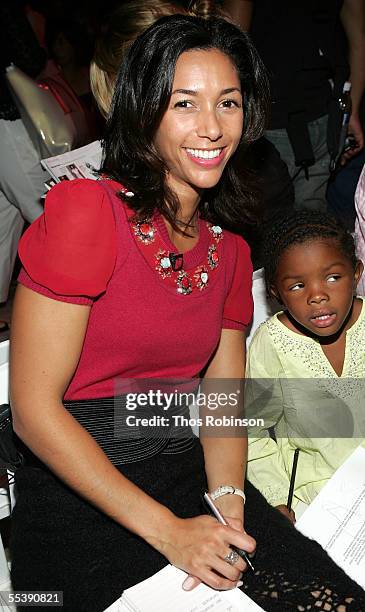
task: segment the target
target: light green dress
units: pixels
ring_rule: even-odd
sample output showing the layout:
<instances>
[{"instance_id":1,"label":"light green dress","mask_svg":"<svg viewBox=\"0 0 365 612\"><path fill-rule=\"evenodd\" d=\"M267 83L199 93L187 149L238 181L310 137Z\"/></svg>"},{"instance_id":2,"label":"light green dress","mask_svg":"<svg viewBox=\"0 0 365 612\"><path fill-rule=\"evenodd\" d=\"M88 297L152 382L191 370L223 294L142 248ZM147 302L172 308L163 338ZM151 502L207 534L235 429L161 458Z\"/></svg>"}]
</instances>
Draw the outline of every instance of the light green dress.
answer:
<instances>
[{"instance_id":1,"label":"light green dress","mask_svg":"<svg viewBox=\"0 0 365 612\"><path fill-rule=\"evenodd\" d=\"M346 332L346 347L343 371L340 377L336 374L317 340L296 333L287 328L278 318L278 313L261 325L255 334L248 351L245 398L247 416L264 419L265 425L249 429L249 447L247 476L272 505L286 504L287 499L294 452L296 448L300 448L293 504L294 509L299 500L309 505L334 472L359 445L365 446L365 309L364 300L358 321Z\"/></svg>"}]
</instances>

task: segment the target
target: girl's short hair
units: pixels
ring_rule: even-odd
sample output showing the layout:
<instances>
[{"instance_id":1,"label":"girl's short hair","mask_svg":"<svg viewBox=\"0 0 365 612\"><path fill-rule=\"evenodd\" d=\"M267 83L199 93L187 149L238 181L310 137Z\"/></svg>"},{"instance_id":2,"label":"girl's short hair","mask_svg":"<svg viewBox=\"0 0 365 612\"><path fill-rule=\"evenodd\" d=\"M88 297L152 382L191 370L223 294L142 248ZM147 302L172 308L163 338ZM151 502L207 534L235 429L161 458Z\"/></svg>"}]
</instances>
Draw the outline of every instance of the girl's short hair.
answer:
<instances>
[{"instance_id":1,"label":"girl's short hair","mask_svg":"<svg viewBox=\"0 0 365 612\"><path fill-rule=\"evenodd\" d=\"M237 70L244 99L244 128L240 145L234 155L225 168L221 179L215 187L205 192L204 201L207 205L200 204L202 214L207 218L237 232L248 223L255 220L255 193L248 176L240 165L242 153L248 144L262 135L266 123L269 89L266 72L258 54L247 35L227 20L219 17L204 18L178 15L162 18L137 38L127 53L118 76L104 140L104 161L102 170L121 183L136 195L128 201L140 217L150 217L156 208L174 225L179 204L175 194L167 187L165 179L167 168L154 147L154 138L170 99L176 64L181 54L192 49L203 50L217 49L228 56Z\"/></svg>"},{"instance_id":2,"label":"girl's short hair","mask_svg":"<svg viewBox=\"0 0 365 612\"><path fill-rule=\"evenodd\" d=\"M293 245L304 243L319 239L330 239L335 241L341 251L355 269L357 262L354 239L350 232L334 217L329 214L316 211L304 210L295 212L289 215L281 216L270 220L263 232L263 261L265 272L266 289L269 296L271 287L275 284L276 275L280 259L284 252Z\"/></svg>"}]
</instances>

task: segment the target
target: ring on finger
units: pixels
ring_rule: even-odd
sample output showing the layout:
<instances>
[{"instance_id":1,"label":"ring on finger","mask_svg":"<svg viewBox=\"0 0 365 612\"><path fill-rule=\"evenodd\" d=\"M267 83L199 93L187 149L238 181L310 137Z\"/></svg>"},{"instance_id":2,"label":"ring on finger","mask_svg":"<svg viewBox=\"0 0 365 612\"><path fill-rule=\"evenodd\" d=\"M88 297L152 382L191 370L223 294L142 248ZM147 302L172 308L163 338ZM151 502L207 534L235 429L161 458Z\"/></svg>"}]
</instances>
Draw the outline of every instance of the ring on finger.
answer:
<instances>
[{"instance_id":1,"label":"ring on finger","mask_svg":"<svg viewBox=\"0 0 365 612\"><path fill-rule=\"evenodd\" d=\"M240 558L238 553L234 550L231 550L229 554L224 557L224 559L229 565L233 566L239 559Z\"/></svg>"}]
</instances>

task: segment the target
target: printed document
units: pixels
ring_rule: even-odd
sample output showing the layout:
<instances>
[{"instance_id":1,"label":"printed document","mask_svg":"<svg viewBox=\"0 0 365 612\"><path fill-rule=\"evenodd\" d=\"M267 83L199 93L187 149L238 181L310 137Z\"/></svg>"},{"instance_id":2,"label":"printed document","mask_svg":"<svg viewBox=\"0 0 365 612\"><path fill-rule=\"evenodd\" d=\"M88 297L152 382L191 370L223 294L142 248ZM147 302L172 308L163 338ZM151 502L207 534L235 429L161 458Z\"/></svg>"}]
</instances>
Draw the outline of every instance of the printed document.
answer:
<instances>
[{"instance_id":1,"label":"printed document","mask_svg":"<svg viewBox=\"0 0 365 612\"><path fill-rule=\"evenodd\" d=\"M342 466L338 469L330 480L324 487L296 524L297 529L310 538L316 540L327 552L332 559L355 581L363 588L365 588L365 449L359 446Z\"/></svg>"},{"instance_id":2,"label":"printed document","mask_svg":"<svg viewBox=\"0 0 365 612\"><path fill-rule=\"evenodd\" d=\"M98 178L98 171L101 165L102 151L100 141L94 141L92 143L57 156L41 160L42 165L48 172L51 176L54 182L60 182L66 180L73 180L79 178L85 178L94 179Z\"/></svg>"},{"instance_id":3,"label":"printed document","mask_svg":"<svg viewBox=\"0 0 365 612\"><path fill-rule=\"evenodd\" d=\"M124 591L121 598L104 612L211 612L263 612L262 608L241 591L237 589L229 591L217 591L203 584L189 592L182 590L182 584L187 574L172 565L168 565L148 579Z\"/></svg>"}]
</instances>

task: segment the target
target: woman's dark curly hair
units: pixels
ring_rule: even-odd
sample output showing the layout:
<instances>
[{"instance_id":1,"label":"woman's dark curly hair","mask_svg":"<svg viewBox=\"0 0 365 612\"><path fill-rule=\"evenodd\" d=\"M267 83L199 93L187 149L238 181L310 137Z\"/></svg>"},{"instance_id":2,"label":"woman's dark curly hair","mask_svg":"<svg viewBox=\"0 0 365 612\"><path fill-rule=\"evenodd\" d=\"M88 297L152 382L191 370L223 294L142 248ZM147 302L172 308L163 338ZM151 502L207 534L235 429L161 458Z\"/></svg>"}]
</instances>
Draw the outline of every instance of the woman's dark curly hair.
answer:
<instances>
[{"instance_id":1,"label":"woman's dark curly hair","mask_svg":"<svg viewBox=\"0 0 365 612\"><path fill-rule=\"evenodd\" d=\"M217 17L204 18L191 16L177 15L160 19L135 40L124 60L119 73L103 143L104 159L101 170L136 194L128 199L128 205L142 218L150 217L157 208L176 230L175 220L179 205L178 198L167 185L165 180L167 169L164 160L160 158L154 145L154 138L171 96L176 63L181 54L192 49L204 50L217 49L229 57L237 69L244 98L245 123L240 146L225 167L221 180L215 187L206 191L200 205L202 216L214 222L218 222L237 233L250 222L255 222L255 211L256 195L250 172L240 168L241 156L248 144L262 135L266 121L269 88L266 73L258 54L246 34L224 19Z\"/></svg>"},{"instance_id":2,"label":"woman's dark curly hair","mask_svg":"<svg viewBox=\"0 0 365 612\"><path fill-rule=\"evenodd\" d=\"M319 239L330 239L335 241L341 251L355 269L358 260L355 253L355 243L351 234L337 219L328 214L315 211L304 210L306 211L294 212L289 215L277 217L264 227L263 236L263 261L265 272L265 278L267 294L271 293L270 289L275 285L277 271L280 259L284 252L293 245L300 244Z\"/></svg>"}]
</instances>

